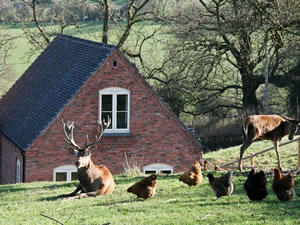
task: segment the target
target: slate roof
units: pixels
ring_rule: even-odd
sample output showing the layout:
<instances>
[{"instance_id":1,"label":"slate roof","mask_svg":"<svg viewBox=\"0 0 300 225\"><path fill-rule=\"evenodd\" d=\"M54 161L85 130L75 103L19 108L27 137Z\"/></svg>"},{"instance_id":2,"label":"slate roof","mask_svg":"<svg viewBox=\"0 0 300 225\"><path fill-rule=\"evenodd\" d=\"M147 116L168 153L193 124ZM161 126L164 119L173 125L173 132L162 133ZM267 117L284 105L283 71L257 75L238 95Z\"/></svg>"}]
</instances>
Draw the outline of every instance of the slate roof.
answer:
<instances>
[{"instance_id":1,"label":"slate roof","mask_svg":"<svg viewBox=\"0 0 300 225\"><path fill-rule=\"evenodd\" d=\"M54 39L14 85L0 101L0 132L6 136L11 141L24 151L56 117L56 116L79 90L82 86L102 64L115 48L115 46L85 40L65 35L57 35Z\"/></svg>"}]
</instances>

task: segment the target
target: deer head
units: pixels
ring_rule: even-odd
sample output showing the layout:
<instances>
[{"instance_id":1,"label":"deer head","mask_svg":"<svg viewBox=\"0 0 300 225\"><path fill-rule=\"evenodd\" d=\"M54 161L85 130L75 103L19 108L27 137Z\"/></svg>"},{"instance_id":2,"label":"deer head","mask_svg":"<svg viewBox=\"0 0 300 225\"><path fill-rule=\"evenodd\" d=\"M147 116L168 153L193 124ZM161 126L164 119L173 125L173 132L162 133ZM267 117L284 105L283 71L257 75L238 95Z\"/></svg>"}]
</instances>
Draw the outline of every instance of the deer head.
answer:
<instances>
[{"instance_id":1,"label":"deer head","mask_svg":"<svg viewBox=\"0 0 300 225\"><path fill-rule=\"evenodd\" d=\"M296 120L289 118L285 116L283 116L284 119L289 122L289 137L288 135L289 140L292 140L298 129L298 125L300 122L300 120Z\"/></svg>"},{"instance_id":2,"label":"deer head","mask_svg":"<svg viewBox=\"0 0 300 225\"><path fill-rule=\"evenodd\" d=\"M88 166L91 160L90 157L91 157L91 153L96 149L96 144L98 143L102 136L105 129L110 126L111 120L109 117L107 123L103 120L100 124L98 120L97 123L99 127L97 135L96 134L95 139L93 142L89 143L89 138L87 134L86 141L84 147L81 147L75 142L73 134L74 126L75 128L74 122L67 121L67 123L66 124L62 118L62 120L64 136L65 136L65 141L73 148L68 148L70 153L76 156L78 159L76 163L77 168L85 167L89 167Z\"/></svg>"}]
</instances>

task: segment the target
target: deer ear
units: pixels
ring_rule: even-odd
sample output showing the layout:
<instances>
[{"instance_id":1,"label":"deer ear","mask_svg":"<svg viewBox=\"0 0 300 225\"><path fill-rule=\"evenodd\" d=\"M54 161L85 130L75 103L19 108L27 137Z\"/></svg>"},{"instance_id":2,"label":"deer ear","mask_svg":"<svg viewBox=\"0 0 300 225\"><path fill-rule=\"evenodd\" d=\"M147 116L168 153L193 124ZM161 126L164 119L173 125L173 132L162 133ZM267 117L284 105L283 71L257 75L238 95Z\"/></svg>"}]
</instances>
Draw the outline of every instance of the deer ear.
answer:
<instances>
[{"instance_id":1,"label":"deer ear","mask_svg":"<svg viewBox=\"0 0 300 225\"><path fill-rule=\"evenodd\" d=\"M90 154L94 152L96 150L96 146L91 146L86 152Z\"/></svg>"},{"instance_id":2,"label":"deer ear","mask_svg":"<svg viewBox=\"0 0 300 225\"><path fill-rule=\"evenodd\" d=\"M290 118L286 116L283 116L281 117L288 121L292 120Z\"/></svg>"},{"instance_id":3,"label":"deer ear","mask_svg":"<svg viewBox=\"0 0 300 225\"><path fill-rule=\"evenodd\" d=\"M78 156L78 150L75 150L71 148L68 148L69 152L74 155L77 156Z\"/></svg>"}]
</instances>

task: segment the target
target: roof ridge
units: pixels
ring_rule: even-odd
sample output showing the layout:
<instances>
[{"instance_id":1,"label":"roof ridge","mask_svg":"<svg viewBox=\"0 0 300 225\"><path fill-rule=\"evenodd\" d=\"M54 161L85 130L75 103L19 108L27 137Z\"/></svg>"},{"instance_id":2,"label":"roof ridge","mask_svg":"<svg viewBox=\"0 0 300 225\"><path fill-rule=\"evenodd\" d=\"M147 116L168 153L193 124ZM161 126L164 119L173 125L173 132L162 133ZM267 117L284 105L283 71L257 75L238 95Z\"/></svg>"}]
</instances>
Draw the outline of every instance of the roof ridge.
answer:
<instances>
[{"instance_id":1,"label":"roof ridge","mask_svg":"<svg viewBox=\"0 0 300 225\"><path fill-rule=\"evenodd\" d=\"M63 34L58 34L57 33L56 38L67 39L67 40L81 43L95 47L99 47L109 49L113 49L117 47L113 45L100 42L98 42L90 40L84 39L77 37L69 35Z\"/></svg>"}]
</instances>

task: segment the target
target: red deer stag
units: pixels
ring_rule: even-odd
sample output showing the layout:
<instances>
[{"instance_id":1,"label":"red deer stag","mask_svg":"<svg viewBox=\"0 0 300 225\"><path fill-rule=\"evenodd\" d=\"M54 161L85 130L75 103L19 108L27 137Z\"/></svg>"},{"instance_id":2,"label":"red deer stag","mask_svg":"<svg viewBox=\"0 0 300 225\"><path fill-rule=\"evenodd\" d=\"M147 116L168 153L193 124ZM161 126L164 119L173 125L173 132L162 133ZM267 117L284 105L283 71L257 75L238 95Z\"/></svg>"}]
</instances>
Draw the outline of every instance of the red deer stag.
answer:
<instances>
[{"instance_id":1,"label":"red deer stag","mask_svg":"<svg viewBox=\"0 0 300 225\"><path fill-rule=\"evenodd\" d=\"M73 148L69 148L70 153L79 158L76 162L78 178L80 182L76 189L72 193L61 196L67 199L72 199L76 198L78 199L91 196L99 196L108 194L112 194L115 185L113 177L111 173L107 167L103 165L98 166L93 163L91 159L91 153L96 149L96 145L99 141L105 129L109 126L111 121L110 122L110 118L106 124L104 121L100 124L97 120L99 126L99 130L93 142L89 143L89 139L87 134L86 143L82 149L74 140L73 133L74 126L74 122L70 123L69 120L66 124L62 118L64 136L66 141ZM75 194L80 191L82 192L78 195Z\"/></svg>"},{"instance_id":2,"label":"red deer stag","mask_svg":"<svg viewBox=\"0 0 300 225\"><path fill-rule=\"evenodd\" d=\"M273 141L277 157L278 163L278 168L282 169L280 160L279 147L279 143L284 136L288 135L289 140L292 140L297 131L298 125L300 120L294 120L287 117L283 117L276 115L253 115L247 117L243 122L243 130L244 140L240 150L240 156L238 168L240 170L242 170L242 158L245 151L251 144L253 142L258 139L269 140Z\"/></svg>"}]
</instances>

